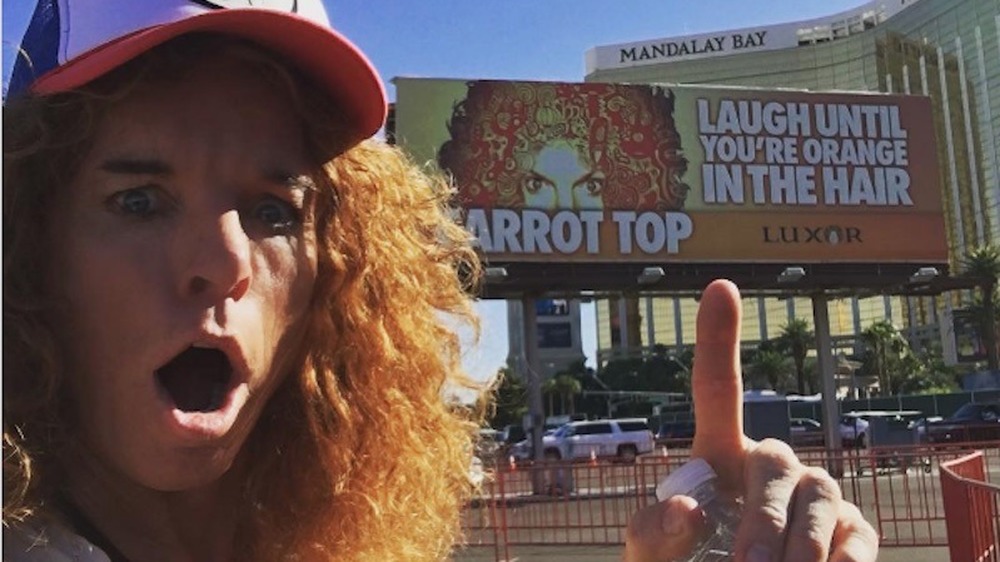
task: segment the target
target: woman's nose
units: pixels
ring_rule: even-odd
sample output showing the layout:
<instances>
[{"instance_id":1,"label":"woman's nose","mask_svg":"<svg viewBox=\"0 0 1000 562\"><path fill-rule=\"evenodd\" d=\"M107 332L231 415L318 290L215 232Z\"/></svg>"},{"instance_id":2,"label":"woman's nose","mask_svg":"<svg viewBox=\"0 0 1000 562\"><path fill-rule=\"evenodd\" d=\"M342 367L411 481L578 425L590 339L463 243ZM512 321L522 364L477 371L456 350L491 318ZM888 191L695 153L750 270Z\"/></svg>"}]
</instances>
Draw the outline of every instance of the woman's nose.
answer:
<instances>
[{"instance_id":1,"label":"woman's nose","mask_svg":"<svg viewBox=\"0 0 1000 562\"><path fill-rule=\"evenodd\" d=\"M243 227L238 211L231 210L193 227L186 238L189 245L186 252L188 259L180 280L182 296L214 302L226 299L240 300L249 289L251 278L250 240Z\"/></svg>"},{"instance_id":2,"label":"woman's nose","mask_svg":"<svg viewBox=\"0 0 1000 562\"><path fill-rule=\"evenodd\" d=\"M557 194L557 202L556 209L575 209L576 205L575 204L573 189L571 185L567 184L560 184L556 186Z\"/></svg>"}]
</instances>

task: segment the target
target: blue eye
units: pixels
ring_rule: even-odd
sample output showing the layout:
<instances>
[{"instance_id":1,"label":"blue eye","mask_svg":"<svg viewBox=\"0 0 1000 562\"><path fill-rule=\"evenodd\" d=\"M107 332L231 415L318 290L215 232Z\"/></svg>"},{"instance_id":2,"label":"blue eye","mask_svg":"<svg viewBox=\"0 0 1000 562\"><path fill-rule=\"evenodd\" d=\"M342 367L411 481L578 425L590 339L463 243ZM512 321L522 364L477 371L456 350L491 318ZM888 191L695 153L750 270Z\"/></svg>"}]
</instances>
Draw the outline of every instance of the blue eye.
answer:
<instances>
[{"instance_id":1,"label":"blue eye","mask_svg":"<svg viewBox=\"0 0 1000 562\"><path fill-rule=\"evenodd\" d=\"M275 230L286 230L296 225L300 222L299 210L291 203L274 198L269 198L257 204L253 210L253 216L263 224Z\"/></svg>"},{"instance_id":2,"label":"blue eye","mask_svg":"<svg viewBox=\"0 0 1000 562\"><path fill-rule=\"evenodd\" d=\"M595 176L588 179L584 184L589 195L593 196L597 196L601 194L603 190L604 186L604 178Z\"/></svg>"},{"instance_id":3,"label":"blue eye","mask_svg":"<svg viewBox=\"0 0 1000 562\"><path fill-rule=\"evenodd\" d=\"M551 182L550 182L544 178L537 176L530 176L524 180L524 188L527 193L536 194L544 188L552 186Z\"/></svg>"},{"instance_id":4,"label":"blue eye","mask_svg":"<svg viewBox=\"0 0 1000 562\"><path fill-rule=\"evenodd\" d=\"M149 217L158 211L159 203L157 195L153 192L153 188L145 187L140 188L135 188L121 191L112 195L110 202L117 211L127 215L131 215L142 218Z\"/></svg>"}]
</instances>

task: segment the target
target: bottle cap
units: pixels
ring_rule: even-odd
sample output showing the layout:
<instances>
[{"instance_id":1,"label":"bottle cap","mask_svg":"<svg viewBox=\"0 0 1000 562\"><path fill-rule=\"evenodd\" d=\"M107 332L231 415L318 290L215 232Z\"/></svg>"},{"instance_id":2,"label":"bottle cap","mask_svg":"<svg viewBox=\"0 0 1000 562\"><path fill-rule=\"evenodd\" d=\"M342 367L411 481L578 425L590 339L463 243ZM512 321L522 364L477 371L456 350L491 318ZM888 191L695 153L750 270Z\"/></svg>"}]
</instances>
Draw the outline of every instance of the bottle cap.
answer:
<instances>
[{"instance_id":1,"label":"bottle cap","mask_svg":"<svg viewBox=\"0 0 1000 562\"><path fill-rule=\"evenodd\" d=\"M659 483L656 489L656 496L659 501L663 501L675 495L688 495L703 484L715 478L716 474L710 465L705 460L698 458L693 458L670 473Z\"/></svg>"}]
</instances>

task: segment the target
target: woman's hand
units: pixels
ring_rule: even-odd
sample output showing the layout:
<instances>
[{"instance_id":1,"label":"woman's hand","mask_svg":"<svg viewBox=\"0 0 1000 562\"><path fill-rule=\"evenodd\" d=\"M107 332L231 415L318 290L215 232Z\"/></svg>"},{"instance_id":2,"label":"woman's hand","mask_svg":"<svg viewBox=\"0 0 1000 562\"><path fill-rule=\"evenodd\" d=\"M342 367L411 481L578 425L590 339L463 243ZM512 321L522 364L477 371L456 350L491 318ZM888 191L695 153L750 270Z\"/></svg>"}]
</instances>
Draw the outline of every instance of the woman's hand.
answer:
<instances>
[{"instance_id":1,"label":"woman's hand","mask_svg":"<svg viewBox=\"0 0 1000 562\"><path fill-rule=\"evenodd\" d=\"M743 393L739 355L741 308L738 289L729 281L714 281L703 292L697 319L697 332L692 390L694 395L696 428L692 454L709 462L718 475L720 487L724 493L744 496L743 516L734 547L737 562L825 561L842 562L874 562L877 556L878 535L854 505L842 499L839 485L825 470L804 466L785 442L770 439L757 442L743 435ZM706 531L703 516L695 501L689 497L676 496L638 511L630 522L626 538L624 562L660 562L682 559Z\"/></svg>"}]
</instances>

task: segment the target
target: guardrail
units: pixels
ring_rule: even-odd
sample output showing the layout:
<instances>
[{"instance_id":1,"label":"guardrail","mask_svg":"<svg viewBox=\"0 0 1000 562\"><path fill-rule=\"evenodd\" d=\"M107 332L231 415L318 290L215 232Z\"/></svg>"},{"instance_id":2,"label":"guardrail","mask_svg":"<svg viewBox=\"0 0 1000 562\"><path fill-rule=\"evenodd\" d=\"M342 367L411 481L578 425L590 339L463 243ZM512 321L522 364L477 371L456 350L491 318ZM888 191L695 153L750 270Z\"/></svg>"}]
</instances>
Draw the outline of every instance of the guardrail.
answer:
<instances>
[{"instance_id":1,"label":"guardrail","mask_svg":"<svg viewBox=\"0 0 1000 562\"><path fill-rule=\"evenodd\" d=\"M689 458L689 450L659 450L653 454L640 456L635 463L627 464L598 459L575 462L557 461L515 464L503 459L492 467L479 495L467 508L464 521L468 547L495 548L498 560L509 559L510 547L524 545L622 545L629 517L638 509L655 501L655 486L662 478ZM880 534L882 546L947 546L949 541L944 504L942 466L969 453L973 449L981 449L985 478L1000 483L1000 441L943 446L905 445L843 450L834 454L822 448L798 449L797 453L806 465L825 467L840 483L845 498L858 506Z\"/></svg>"},{"instance_id":2,"label":"guardrail","mask_svg":"<svg viewBox=\"0 0 1000 562\"><path fill-rule=\"evenodd\" d=\"M976 452L940 464L940 474L943 502L947 523L947 530L951 562L997 562L1000 558L1000 521L998 507L1000 500L1000 486L987 482L987 468L983 451Z\"/></svg>"}]
</instances>

